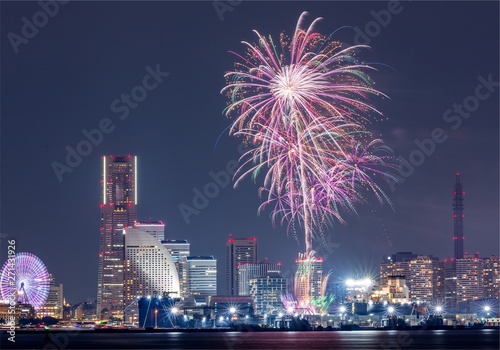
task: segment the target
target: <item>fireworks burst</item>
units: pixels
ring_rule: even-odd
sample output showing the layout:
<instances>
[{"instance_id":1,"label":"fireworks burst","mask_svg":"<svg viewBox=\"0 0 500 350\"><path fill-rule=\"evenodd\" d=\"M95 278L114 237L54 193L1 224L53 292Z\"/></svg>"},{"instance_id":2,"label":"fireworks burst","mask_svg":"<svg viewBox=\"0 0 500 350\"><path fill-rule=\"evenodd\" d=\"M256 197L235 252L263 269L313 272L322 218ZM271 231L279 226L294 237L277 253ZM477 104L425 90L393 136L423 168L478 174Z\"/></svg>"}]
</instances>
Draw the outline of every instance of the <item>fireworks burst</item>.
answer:
<instances>
[{"instance_id":1,"label":"fireworks burst","mask_svg":"<svg viewBox=\"0 0 500 350\"><path fill-rule=\"evenodd\" d=\"M272 222L287 225L289 232L294 230L297 224L304 228L306 254L312 251L313 234L321 236L324 226L336 220L343 222L342 212L356 213L356 206L365 201L367 191L373 193L379 202L390 202L375 180L379 178L396 180L385 171L396 166L391 151L381 140L374 139L366 128L371 112L379 113L368 101L368 95L384 95L372 87L372 81L365 72L373 68L358 61L355 52L361 45L344 48L338 43L326 38L314 30L314 26L320 18L316 19L305 29L304 22L307 13L303 12L300 17L294 34L290 41L283 33L280 37L280 50L271 37L264 37L256 31L259 41L256 45L243 42L247 49L246 55L235 54L242 60L236 63L236 69L225 74L227 84L222 90L231 100L225 112L227 117L235 116L229 134L243 137L248 147L240 160L241 166L236 174L235 188L246 177L251 176L255 179L261 171L265 172L263 186L260 190L263 200L258 212L270 207Z\"/></svg>"}]
</instances>

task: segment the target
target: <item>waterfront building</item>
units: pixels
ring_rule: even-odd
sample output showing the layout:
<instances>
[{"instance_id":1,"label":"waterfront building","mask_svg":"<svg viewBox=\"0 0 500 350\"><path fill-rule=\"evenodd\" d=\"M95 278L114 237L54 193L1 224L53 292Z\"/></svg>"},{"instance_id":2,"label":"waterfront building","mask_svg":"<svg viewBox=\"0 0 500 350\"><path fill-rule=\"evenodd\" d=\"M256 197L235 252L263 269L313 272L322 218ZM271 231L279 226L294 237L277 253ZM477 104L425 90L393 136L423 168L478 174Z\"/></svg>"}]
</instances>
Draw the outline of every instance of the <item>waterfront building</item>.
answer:
<instances>
[{"instance_id":1,"label":"waterfront building","mask_svg":"<svg viewBox=\"0 0 500 350\"><path fill-rule=\"evenodd\" d=\"M124 301L123 297L124 243L123 228L132 227L136 220L137 194L137 157L127 156L102 156L101 205L100 241L99 245L97 307L98 318L110 316L123 317Z\"/></svg>"},{"instance_id":2,"label":"waterfront building","mask_svg":"<svg viewBox=\"0 0 500 350\"><path fill-rule=\"evenodd\" d=\"M233 238L230 234L230 237L226 243L226 284L227 294L235 296L239 295L238 266L248 263L257 263L257 241L255 237L243 238Z\"/></svg>"},{"instance_id":3,"label":"waterfront building","mask_svg":"<svg viewBox=\"0 0 500 350\"><path fill-rule=\"evenodd\" d=\"M280 274L281 272L281 263L274 263L261 262L253 264L251 263L246 263L238 265L238 278L239 288L238 286L239 295L250 295L250 281L252 278L265 276L270 273L274 272Z\"/></svg>"}]
</instances>

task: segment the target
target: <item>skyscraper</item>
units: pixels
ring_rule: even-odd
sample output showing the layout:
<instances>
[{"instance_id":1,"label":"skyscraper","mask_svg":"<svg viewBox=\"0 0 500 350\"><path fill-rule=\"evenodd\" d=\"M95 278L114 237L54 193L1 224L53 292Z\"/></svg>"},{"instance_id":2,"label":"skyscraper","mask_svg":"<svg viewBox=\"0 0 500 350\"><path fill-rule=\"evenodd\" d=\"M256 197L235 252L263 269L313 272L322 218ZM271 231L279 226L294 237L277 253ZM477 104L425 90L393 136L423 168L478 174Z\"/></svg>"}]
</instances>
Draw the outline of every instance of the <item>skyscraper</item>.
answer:
<instances>
[{"instance_id":1,"label":"skyscraper","mask_svg":"<svg viewBox=\"0 0 500 350\"><path fill-rule=\"evenodd\" d=\"M179 296L179 280L176 267L169 252L154 236L143 231L133 228L123 230L125 250L124 273L123 291L125 307L125 321L129 323L137 322L138 312L137 306L135 302L138 296L140 297L150 295L162 295L165 293L174 298Z\"/></svg>"},{"instance_id":2,"label":"skyscraper","mask_svg":"<svg viewBox=\"0 0 500 350\"><path fill-rule=\"evenodd\" d=\"M238 287L238 266L247 263L257 263L257 243L256 238L252 237L246 238L232 238L231 235L226 244L226 270L227 292L228 295L239 295Z\"/></svg>"},{"instance_id":3,"label":"skyscraper","mask_svg":"<svg viewBox=\"0 0 500 350\"><path fill-rule=\"evenodd\" d=\"M187 267L188 287L189 293L196 301L197 305L206 305L207 296L213 296L217 295L217 260L212 256L191 256L186 258L187 262Z\"/></svg>"},{"instance_id":4,"label":"skyscraper","mask_svg":"<svg viewBox=\"0 0 500 350\"><path fill-rule=\"evenodd\" d=\"M460 179L460 173L456 173L456 182L454 186L453 195L453 208L454 216L453 214L454 226L454 234L453 238L454 244L454 258L459 259L463 258L464 254L464 243L463 228L464 208L463 201L465 193Z\"/></svg>"},{"instance_id":5,"label":"skyscraper","mask_svg":"<svg viewBox=\"0 0 500 350\"><path fill-rule=\"evenodd\" d=\"M98 270L97 318L112 316L123 317L123 279L124 245L123 229L134 225L136 218L137 194L137 157L125 156L102 156L102 178L101 183L102 191L100 235L100 242Z\"/></svg>"}]
</instances>

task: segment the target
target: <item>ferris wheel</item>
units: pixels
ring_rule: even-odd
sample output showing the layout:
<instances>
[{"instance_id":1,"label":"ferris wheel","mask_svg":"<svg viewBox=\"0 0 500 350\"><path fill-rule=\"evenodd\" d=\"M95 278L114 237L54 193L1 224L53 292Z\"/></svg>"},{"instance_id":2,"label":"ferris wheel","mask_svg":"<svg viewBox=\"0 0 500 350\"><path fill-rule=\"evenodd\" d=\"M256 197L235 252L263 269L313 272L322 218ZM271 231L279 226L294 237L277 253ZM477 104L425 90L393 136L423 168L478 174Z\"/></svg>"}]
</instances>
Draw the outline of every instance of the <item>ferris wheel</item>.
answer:
<instances>
[{"instance_id":1,"label":"ferris wheel","mask_svg":"<svg viewBox=\"0 0 500 350\"><path fill-rule=\"evenodd\" d=\"M22 303L31 304L35 310L40 309L46 302L50 286L50 279L48 271L41 259L30 253L23 252L15 254L14 263L8 261L2 266L0 277L0 295L2 300L15 300ZM16 295L15 299L11 295Z\"/></svg>"}]
</instances>

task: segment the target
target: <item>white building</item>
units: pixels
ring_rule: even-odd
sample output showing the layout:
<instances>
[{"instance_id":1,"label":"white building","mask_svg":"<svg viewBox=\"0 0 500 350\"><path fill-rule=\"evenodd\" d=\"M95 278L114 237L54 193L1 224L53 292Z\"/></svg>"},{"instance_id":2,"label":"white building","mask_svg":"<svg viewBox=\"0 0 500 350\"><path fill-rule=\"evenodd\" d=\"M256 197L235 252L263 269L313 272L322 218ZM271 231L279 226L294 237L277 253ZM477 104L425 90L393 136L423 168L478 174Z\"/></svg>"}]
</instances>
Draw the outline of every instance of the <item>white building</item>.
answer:
<instances>
[{"instance_id":1,"label":"white building","mask_svg":"<svg viewBox=\"0 0 500 350\"><path fill-rule=\"evenodd\" d=\"M157 295L167 293L172 297L179 297L179 279L176 267L169 252L154 236L137 229L124 229L125 241L124 286L124 308L125 322L133 323L137 314L137 303L135 302L138 296Z\"/></svg>"},{"instance_id":2,"label":"white building","mask_svg":"<svg viewBox=\"0 0 500 350\"><path fill-rule=\"evenodd\" d=\"M186 240L176 240L168 239L162 242L163 246L169 251L176 266L179 278L179 287L180 297L183 298L187 297L189 294L189 289L187 271L187 262L186 258L190 255L190 243Z\"/></svg>"}]
</instances>

